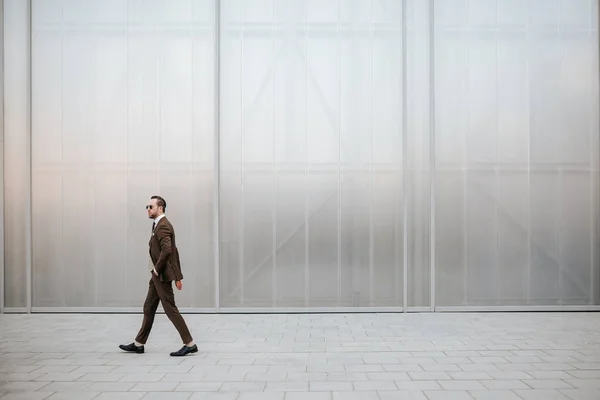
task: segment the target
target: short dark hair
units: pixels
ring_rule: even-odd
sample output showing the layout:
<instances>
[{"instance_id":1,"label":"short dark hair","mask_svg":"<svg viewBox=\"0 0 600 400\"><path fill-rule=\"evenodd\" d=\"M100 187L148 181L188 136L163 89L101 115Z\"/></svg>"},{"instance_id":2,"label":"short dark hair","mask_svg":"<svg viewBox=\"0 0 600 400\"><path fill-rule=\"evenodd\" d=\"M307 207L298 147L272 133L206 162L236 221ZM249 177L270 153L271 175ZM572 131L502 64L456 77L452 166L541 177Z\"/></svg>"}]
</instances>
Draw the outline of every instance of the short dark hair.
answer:
<instances>
[{"instance_id":1,"label":"short dark hair","mask_svg":"<svg viewBox=\"0 0 600 400\"><path fill-rule=\"evenodd\" d=\"M165 210L166 212L166 201L160 196L154 195L156 196L152 196L151 199L156 199L157 207L162 207L164 212Z\"/></svg>"}]
</instances>

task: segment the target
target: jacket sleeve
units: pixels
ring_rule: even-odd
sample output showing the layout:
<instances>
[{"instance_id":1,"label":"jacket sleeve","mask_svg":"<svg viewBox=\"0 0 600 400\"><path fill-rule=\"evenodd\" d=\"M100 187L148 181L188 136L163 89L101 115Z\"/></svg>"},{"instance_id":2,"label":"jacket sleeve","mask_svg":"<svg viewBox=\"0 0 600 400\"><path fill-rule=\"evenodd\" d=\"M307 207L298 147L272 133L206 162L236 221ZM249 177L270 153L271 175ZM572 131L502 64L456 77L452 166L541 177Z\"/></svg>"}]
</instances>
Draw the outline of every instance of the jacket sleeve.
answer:
<instances>
[{"instance_id":1,"label":"jacket sleeve","mask_svg":"<svg viewBox=\"0 0 600 400\"><path fill-rule=\"evenodd\" d=\"M166 266L167 261L172 251L171 238L171 232L166 223L156 228L155 234L157 235L160 245L160 254L157 261L155 265L155 270L159 276L164 270Z\"/></svg>"}]
</instances>

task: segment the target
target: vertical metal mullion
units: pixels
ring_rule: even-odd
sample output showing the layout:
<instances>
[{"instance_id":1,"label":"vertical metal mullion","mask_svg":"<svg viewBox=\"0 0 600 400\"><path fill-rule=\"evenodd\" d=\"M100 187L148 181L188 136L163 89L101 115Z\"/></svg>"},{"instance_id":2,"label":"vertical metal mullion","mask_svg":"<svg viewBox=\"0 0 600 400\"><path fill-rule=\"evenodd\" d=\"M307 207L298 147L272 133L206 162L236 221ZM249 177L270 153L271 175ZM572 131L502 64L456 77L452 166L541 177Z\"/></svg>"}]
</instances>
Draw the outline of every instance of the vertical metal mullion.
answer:
<instances>
[{"instance_id":1,"label":"vertical metal mullion","mask_svg":"<svg viewBox=\"0 0 600 400\"><path fill-rule=\"evenodd\" d=\"M28 246L27 250L29 259L26 264L27 268L27 278L26 282L27 288L27 312L31 314L33 294L32 290L33 270L32 272L33 252L33 246L32 211L33 174L32 167L33 162L32 157L32 71L32 0L27 0L28 22L28 102L28 126L27 133L29 136L29 177L28 222L27 226L28 232Z\"/></svg>"},{"instance_id":2,"label":"vertical metal mullion","mask_svg":"<svg viewBox=\"0 0 600 400\"><path fill-rule=\"evenodd\" d=\"M594 198L594 190L595 186L594 175L594 146L589 146L590 170L590 221L590 289L588 303L592 306L594 296L595 284L594 259L595 227ZM592 144L596 141L592 135L593 129L593 110L590 105L590 111L588 116L589 120L588 120L590 139L590 143ZM594 15L593 14L593 3L590 1L589 34L591 39L593 31L592 28ZM592 104L592 93L590 88L590 91L588 101ZM592 74L591 81L594 82L593 60L592 63ZM589 88L593 87L591 84Z\"/></svg>"},{"instance_id":3,"label":"vertical metal mullion","mask_svg":"<svg viewBox=\"0 0 600 400\"><path fill-rule=\"evenodd\" d=\"M305 0L305 122L305 173L304 208L304 222L305 226L304 239L304 253L305 261L304 270L305 274L304 279L304 304L307 309L309 306L310 289L309 262L309 216L308 197L309 185L308 146L308 65L309 61L308 44L308 1Z\"/></svg>"},{"instance_id":4,"label":"vertical metal mullion","mask_svg":"<svg viewBox=\"0 0 600 400\"><path fill-rule=\"evenodd\" d=\"M215 310L219 312L220 306L220 250L221 252L220 219L220 12L221 0L214 0L214 21L215 25L214 32L214 58L214 72L215 76L214 83L214 105L215 109L214 134L214 150L213 177L214 181L213 192L213 243L214 265L214 294Z\"/></svg>"},{"instance_id":5,"label":"vertical metal mullion","mask_svg":"<svg viewBox=\"0 0 600 400\"><path fill-rule=\"evenodd\" d=\"M338 308L341 304L342 280L341 251L341 244L342 236L341 232L342 228L342 176L341 170L342 165L341 136L341 55L340 32L340 0L337 0L337 12L336 33L337 55L338 64L337 67L338 77L337 81L338 85L338 116L337 120L338 138L338 207L337 214L338 218L337 225L337 261L338 291L337 302Z\"/></svg>"},{"instance_id":6,"label":"vertical metal mullion","mask_svg":"<svg viewBox=\"0 0 600 400\"><path fill-rule=\"evenodd\" d=\"M408 235L407 190L407 125L408 127L407 118L408 113L407 108L407 53L407 0L402 0L402 175L402 211L403 229L403 266L402 270L403 274L403 311L406 312L408 307Z\"/></svg>"},{"instance_id":7,"label":"vertical metal mullion","mask_svg":"<svg viewBox=\"0 0 600 400\"><path fill-rule=\"evenodd\" d=\"M272 269L272 306L276 308L277 287L276 283L277 255L277 228L276 224L277 218L277 193L276 178L277 174L276 161L276 148L275 115L275 80L276 72L273 73L272 94L272 144L273 148L272 153L272 183L273 187L272 210ZM274 72L275 70L275 27L276 23L275 18L275 0L273 0L272 11L272 66Z\"/></svg>"},{"instance_id":8,"label":"vertical metal mullion","mask_svg":"<svg viewBox=\"0 0 600 400\"><path fill-rule=\"evenodd\" d=\"M469 245L468 222L468 189L469 167L468 158L469 154L468 139L469 125L471 116L469 103L470 99L470 78L469 55L469 45L468 14L468 7L465 7L464 18L464 23L462 33L464 34L463 41L465 48L465 54L464 59L466 70L466 77L464 77L466 89L466 110L467 116L463 134L464 153L463 168L463 213L462 217L464 270L463 281L464 288L463 297L464 307L468 306L469 301L468 294L468 272L469 264L468 255Z\"/></svg>"},{"instance_id":9,"label":"vertical metal mullion","mask_svg":"<svg viewBox=\"0 0 600 400\"><path fill-rule=\"evenodd\" d=\"M190 13L191 21L189 26L190 42L191 43L190 50L190 55L191 61L189 66L190 70L191 83L190 86L191 101L190 124L192 134L190 136L190 148L189 185L192 189L189 194L190 204L192 205L191 216L192 221L194 221L195 213L197 212L194 206L194 166L195 162L194 155L194 116L195 104L194 81L194 57L195 53L194 38L194 5L193 1L190 5ZM190 235L191 243L194 243L194 226L193 222L190 226ZM192 299L195 299L197 289L195 285L191 289L191 295ZM197 282L196 270L194 270L194 281Z\"/></svg>"},{"instance_id":10,"label":"vertical metal mullion","mask_svg":"<svg viewBox=\"0 0 600 400\"><path fill-rule=\"evenodd\" d=\"M373 101L373 81L372 77L373 67L373 38L374 34L373 29L373 0L370 0L369 36L370 42L369 53L369 119L370 153L369 193L369 293L370 301L369 306L373 306L375 300L374 293L375 289L374 282L374 250L373 203L373 177L374 173L373 162L373 109L372 105Z\"/></svg>"},{"instance_id":11,"label":"vertical metal mullion","mask_svg":"<svg viewBox=\"0 0 600 400\"><path fill-rule=\"evenodd\" d=\"M496 124L496 165L494 166L496 182L496 190L495 219L496 241L495 245L496 249L495 259L496 281L496 304L500 305L500 240L499 236L500 232L499 226L500 190L500 169L501 169L499 157L499 139L500 135L499 120L499 80L498 76L499 52L499 9L498 0L495 0L495 62L494 67L495 71L495 104L496 110L495 114Z\"/></svg>"},{"instance_id":12,"label":"vertical metal mullion","mask_svg":"<svg viewBox=\"0 0 600 400\"><path fill-rule=\"evenodd\" d=\"M240 284L240 305L243 306L244 302L244 217L244 144L244 95L243 91L244 85L243 75L244 43L244 3L240 1L241 7L241 13L240 17L241 21L240 28L240 84L241 88L240 103L240 170L241 204L240 203L241 212L239 233L239 252L240 258L239 262L240 268L239 274Z\"/></svg>"},{"instance_id":13,"label":"vertical metal mullion","mask_svg":"<svg viewBox=\"0 0 600 400\"><path fill-rule=\"evenodd\" d=\"M435 267L436 260L435 223L435 170L436 166L435 159L435 18L435 0L429 0L429 38L430 64L429 79L430 85L429 89L430 93L430 166L429 176L430 196L430 310L435 311L436 292Z\"/></svg>"},{"instance_id":14,"label":"vertical metal mullion","mask_svg":"<svg viewBox=\"0 0 600 400\"><path fill-rule=\"evenodd\" d=\"M598 137L598 115L592 118L592 126L590 130L592 135L596 135L594 139L596 147L591 146L596 153L592 159L591 172L593 198L592 199L592 221L591 264L591 282L590 304L595 304L598 287L599 265L596 261L597 253L596 251L599 219L598 218L598 207L599 193L599 183L596 174L600 169L599 160L598 156L600 153ZM596 59L595 72L592 67L592 72L596 77L591 79L596 81L594 99L596 106L599 106L598 98L599 94L598 89L598 83L600 80L600 29L598 29L598 23L596 23ZM600 8L597 3L591 2L592 7L596 6L596 21L600 21ZM593 30L593 12L591 12L592 18L590 22L590 35L593 39L594 28ZM600 109L592 110L590 114L600 113Z\"/></svg>"},{"instance_id":15,"label":"vertical metal mullion","mask_svg":"<svg viewBox=\"0 0 600 400\"><path fill-rule=\"evenodd\" d=\"M528 148L527 153L527 266L527 283L526 294L527 298L526 303L527 306L531 305L531 255L532 251L531 214L532 207L531 200L531 182L532 126L532 95L531 90L532 86L531 81L532 76L531 73L531 46L531 37L530 33L532 17L532 10L531 3L528 2L526 30L526 44L528 56L526 60L527 86L526 90L528 98L527 103L528 118L527 143Z\"/></svg>"},{"instance_id":16,"label":"vertical metal mullion","mask_svg":"<svg viewBox=\"0 0 600 400\"><path fill-rule=\"evenodd\" d=\"M0 207L0 280L0 314L4 314L5 282L4 278L5 274L4 229L5 231L4 218L5 209L4 192L4 111L4 1L0 0L0 100L1 104L0 111Z\"/></svg>"},{"instance_id":17,"label":"vertical metal mullion","mask_svg":"<svg viewBox=\"0 0 600 400\"><path fill-rule=\"evenodd\" d=\"M557 305L563 305L561 295L561 285L563 270L561 244L562 234L561 236L562 220L561 216L562 199L561 192L563 184L563 169L561 163L560 134L560 130L556 135L558 163L557 161L558 185L556 195L557 205L556 212L557 230L556 234L557 242L558 272L557 293ZM561 19L560 7L557 8L557 36L559 60L559 91L558 96L559 110L555 110L561 123L563 122L562 118L563 114L558 111L563 109L562 106L563 81L562 77L563 67L563 55L561 39Z\"/></svg>"}]
</instances>

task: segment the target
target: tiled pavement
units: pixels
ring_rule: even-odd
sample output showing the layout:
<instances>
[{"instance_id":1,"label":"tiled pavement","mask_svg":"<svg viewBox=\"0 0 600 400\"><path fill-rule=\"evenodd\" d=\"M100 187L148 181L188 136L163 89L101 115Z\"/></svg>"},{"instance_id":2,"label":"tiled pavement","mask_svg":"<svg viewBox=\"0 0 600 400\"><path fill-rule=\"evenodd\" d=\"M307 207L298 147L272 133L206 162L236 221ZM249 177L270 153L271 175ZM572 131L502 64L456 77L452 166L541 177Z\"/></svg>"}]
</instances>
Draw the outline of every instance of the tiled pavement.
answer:
<instances>
[{"instance_id":1,"label":"tiled pavement","mask_svg":"<svg viewBox=\"0 0 600 400\"><path fill-rule=\"evenodd\" d=\"M144 355L122 353L117 346L132 340L141 322L141 315L76 315L62 314L0 315L0 399L63 399L254 400L346 400L493 399L497 400L528 399L552 400L557 399L600 400L600 313L540 313L424 314L184 315L201 350L195 355L179 358L171 358L168 353L181 347L177 334L164 314L158 315Z\"/></svg>"}]
</instances>

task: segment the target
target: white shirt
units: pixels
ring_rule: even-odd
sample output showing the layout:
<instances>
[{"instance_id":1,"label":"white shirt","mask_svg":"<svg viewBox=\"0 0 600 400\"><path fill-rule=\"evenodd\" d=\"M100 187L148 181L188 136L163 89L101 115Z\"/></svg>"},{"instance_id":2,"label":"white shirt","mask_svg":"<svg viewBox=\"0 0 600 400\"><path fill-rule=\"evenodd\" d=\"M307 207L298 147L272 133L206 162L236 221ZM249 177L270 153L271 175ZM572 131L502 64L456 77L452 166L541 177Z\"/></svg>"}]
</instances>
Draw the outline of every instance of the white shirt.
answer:
<instances>
[{"instance_id":1,"label":"white shirt","mask_svg":"<svg viewBox=\"0 0 600 400\"><path fill-rule=\"evenodd\" d=\"M156 229L156 225L157 227L159 221L166 215L163 213L154 219L154 229ZM155 273L156 271L154 265L150 257L149 258L149 265L151 272L153 269ZM153 232L152 234L154 234Z\"/></svg>"},{"instance_id":2,"label":"white shirt","mask_svg":"<svg viewBox=\"0 0 600 400\"><path fill-rule=\"evenodd\" d=\"M164 213L160 215L154 219L155 226L156 228L156 226L160 220L161 219L166 215Z\"/></svg>"}]
</instances>

